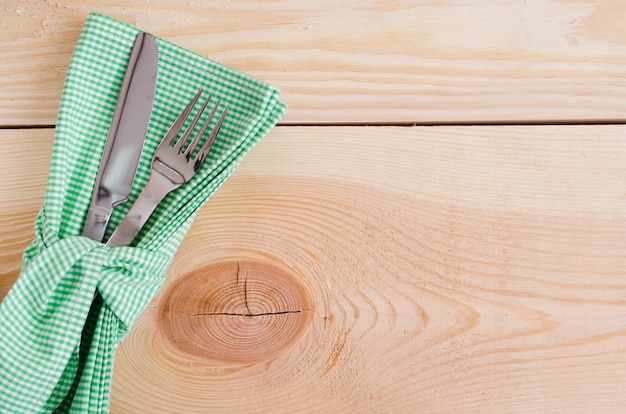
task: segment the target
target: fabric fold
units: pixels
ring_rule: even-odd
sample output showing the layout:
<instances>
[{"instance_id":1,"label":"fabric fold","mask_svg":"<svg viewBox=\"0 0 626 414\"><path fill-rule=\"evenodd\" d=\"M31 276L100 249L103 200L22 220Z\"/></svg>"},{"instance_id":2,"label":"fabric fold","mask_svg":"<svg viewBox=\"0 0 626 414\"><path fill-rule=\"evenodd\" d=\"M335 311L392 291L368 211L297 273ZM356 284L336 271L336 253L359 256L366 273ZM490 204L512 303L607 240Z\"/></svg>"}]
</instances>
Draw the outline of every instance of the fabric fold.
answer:
<instances>
[{"instance_id":1,"label":"fabric fold","mask_svg":"<svg viewBox=\"0 0 626 414\"><path fill-rule=\"evenodd\" d=\"M101 14L91 14L85 22L67 71L58 117L44 203L35 222L35 239L24 252L21 271L17 281L0 305L0 393L0 412L23 413L55 412L108 413L114 354L119 343L163 284L165 272L199 209L232 172L251 148L277 123L287 109L275 87L157 37L159 53L156 92L143 150L130 198L113 211L107 236L121 220L148 181L152 156L170 125L196 91L201 87L230 108L216 142L199 172L187 183L167 196L151 216L132 246L112 248L81 236L99 163L133 43L139 29Z\"/></svg>"},{"instance_id":2,"label":"fabric fold","mask_svg":"<svg viewBox=\"0 0 626 414\"><path fill-rule=\"evenodd\" d=\"M140 291L147 297L156 293L163 283L163 274L169 263L169 257L135 248L113 248L81 236L70 236L47 243L35 256L26 258L18 280L0 306L0 346L2 389L0 396L0 408L12 407L16 397L30 401L27 412L51 412L66 398L80 365L77 359L80 347L84 342L84 327L89 321L89 314L95 296L104 295L108 311L100 316L112 318L116 324L109 323L103 343L121 340L147 303L143 301L123 300L130 294ZM44 226L38 228L36 243L51 236L43 236L50 231ZM115 347L109 346L110 351L114 353Z\"/></svg>"}]
</instances>

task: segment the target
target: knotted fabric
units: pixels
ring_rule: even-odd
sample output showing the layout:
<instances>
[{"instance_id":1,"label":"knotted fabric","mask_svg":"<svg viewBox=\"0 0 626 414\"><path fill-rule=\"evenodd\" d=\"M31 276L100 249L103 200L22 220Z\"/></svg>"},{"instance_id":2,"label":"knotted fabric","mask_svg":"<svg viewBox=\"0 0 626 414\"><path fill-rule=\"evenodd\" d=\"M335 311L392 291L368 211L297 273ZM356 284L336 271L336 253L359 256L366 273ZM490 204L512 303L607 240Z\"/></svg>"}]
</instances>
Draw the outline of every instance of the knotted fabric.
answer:
<instances>
[{"instance_id":1,"label":"knotted fabric","mask_svg":"<svg viewBox=\"0 0 626 414\"><path fill-rule=\"evenodd\" d=\"M198 173L187 183L167 196L159 205L131 246L113 248L81 236L101 156L134 40L139 29L100 14L92 14L86 20L68 68L56 127L50 170L43 204L35 223L35 238L24 253L20 275L0 307L0 413L64 412L91 413L108 412L115 350L134 322L163 284L165 272L198 210L233 171L247 152L277 123L286 110L277 88L157 37L159 56L155 97L143 151L129 201L115 208L107 235L116 227L148 181L152 156L170 125L197 90L203 88L229 106L229 114L209 155Z\"/></svg>"}]
</instances>

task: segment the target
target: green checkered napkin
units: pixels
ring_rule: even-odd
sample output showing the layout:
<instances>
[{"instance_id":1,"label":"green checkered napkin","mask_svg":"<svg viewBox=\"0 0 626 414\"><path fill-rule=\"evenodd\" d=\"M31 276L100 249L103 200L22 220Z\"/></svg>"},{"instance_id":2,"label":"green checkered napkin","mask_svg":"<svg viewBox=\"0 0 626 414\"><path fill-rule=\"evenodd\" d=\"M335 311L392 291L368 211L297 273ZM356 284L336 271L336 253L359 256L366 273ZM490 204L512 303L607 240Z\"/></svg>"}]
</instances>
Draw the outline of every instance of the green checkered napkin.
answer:
<instances>
[{"instance_id":1,"label":"green checkered napkin","mask_svg":"<svg viewBox=\"0 0 626 414\"><path fill-rule=\"evenodd\" d=\"M36 238L25 252L20 277L0 306L0 413L75 412L87 413L108 412L112 369L116 347L133 323L162 285L165 271L199 208L230 174L248 151L282 116L286 109L276 88L157 37L159 53L156 93L142 157L129 201L115 209L109 225L108 235L122 218L148 180L152 155L172 122L198 89L203 88L229 107L228 115L209 157L192 180L166 197L138 236L134 247L110 247L80 236L85 219L108 130L131 51L138 29L100 14L91 14L86 21L68 69L59 112L48 182L43 205L35 224Z\"/></svg>"}]
</instances>

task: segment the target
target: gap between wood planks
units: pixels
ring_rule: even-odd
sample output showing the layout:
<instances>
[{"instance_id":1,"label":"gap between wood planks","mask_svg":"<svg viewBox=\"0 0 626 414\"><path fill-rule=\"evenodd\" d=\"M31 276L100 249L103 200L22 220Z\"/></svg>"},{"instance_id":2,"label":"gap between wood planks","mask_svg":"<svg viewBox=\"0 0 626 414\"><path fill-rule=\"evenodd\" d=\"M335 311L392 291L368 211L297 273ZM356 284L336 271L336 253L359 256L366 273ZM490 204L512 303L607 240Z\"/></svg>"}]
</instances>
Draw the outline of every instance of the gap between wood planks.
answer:
<instances>
[{"instance_id":1,"label":"gap between wood planks","mask_svg":"<svg viewBox=\"0 0 626 414\"><path fill-rule=\"evenodd\" d=\"M626 119L610 119L588 120L539 120L535 121L531 120L525 121L478 121L456 122L452 121L430 122L389 122L355 123L350 122L340 123L325 123L321 122L303 123L302 122L294 123L287 122L283 123L278 123L276 127L410 127L433 126L534 126L532 125L543 126L576 125L621 125L626 124ZM44 124L42 125L0 125L0 130L19 129L55 129L57 125L51 124Z\"/></svg>"},{"instance_id":2,"label":"gap between wood planks","mask_svg":"<svg viewBox=\"0 0 626 414\"><path fill-rule=\"evenodd\" d=\"M280 123L276 126L285 127L410 127L433 126L531 126L535 125L540 126L581 125L619 125L626 124L626 119L622 120L618 119L608 119L606 120L563 120L513 121L478 121L456 122L452 121L432 122L398 122L360 123Z\"/></svg>"}]
</instances>

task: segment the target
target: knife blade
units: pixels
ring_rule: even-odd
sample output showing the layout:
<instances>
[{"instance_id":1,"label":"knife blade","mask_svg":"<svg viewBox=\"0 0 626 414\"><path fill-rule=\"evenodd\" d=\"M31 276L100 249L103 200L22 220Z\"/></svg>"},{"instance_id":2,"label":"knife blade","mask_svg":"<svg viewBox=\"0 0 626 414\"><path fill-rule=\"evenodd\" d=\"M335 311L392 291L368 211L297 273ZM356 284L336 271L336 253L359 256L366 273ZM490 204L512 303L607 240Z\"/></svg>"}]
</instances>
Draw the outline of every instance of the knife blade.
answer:
<instances>
[{"instance_id":1,"label":"knife blade","mask_svg":"<svg viewBox=\"0 0 626 414\"><path fill-rule=\"evenodd\" d=\"M153 102L156 84L158 52L155 38L150 33L140 32L135 39L103 152L86 221L84 225L82 235L98 241L102 241L112 212L115 207L128 199L135 176L142 150Z\"/></svg>"}]
</instances>

